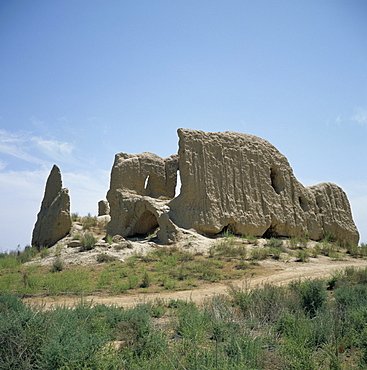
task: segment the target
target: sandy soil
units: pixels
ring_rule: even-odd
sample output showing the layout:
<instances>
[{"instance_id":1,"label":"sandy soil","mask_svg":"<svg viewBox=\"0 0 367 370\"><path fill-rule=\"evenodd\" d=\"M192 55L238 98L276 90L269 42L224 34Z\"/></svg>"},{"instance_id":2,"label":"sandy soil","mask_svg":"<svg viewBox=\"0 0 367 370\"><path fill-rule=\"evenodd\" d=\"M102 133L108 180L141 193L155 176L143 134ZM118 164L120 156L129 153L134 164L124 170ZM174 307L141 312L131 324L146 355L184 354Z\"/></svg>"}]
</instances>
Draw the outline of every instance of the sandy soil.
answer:
<instances>
[{"instance_id":1,"label":"sandy soil","mask_svg":"<svg viewBox=\"0 0 367 370\"><path fill-rule=\"evenodd\" d=\"M268 283L278 285L286 284L295 279L318 278L326 278L336 271L345 268L346 266L367 267L367 260L349 258L342 261L336 261L324 256L316 258L311 258L308 263L292 262L281 262L269 260L262 261L258 267L253 272L252 276L247 276L240 280L231 281L231 285L241 288L251 288ZM111 304L121 306L128 308L132 307L139 303L149 302L159 298L164 300L177 299L192 301L200 304L212 296L220 294L226 294L228 290L228 285L224 283L203 284L200 288L185 291L163 292L158 293L126 294L115 296L86 296L82 298L86 301L92 301L93 304ZM49 297L41 298L28 298L23 301L35 304L44 304L46 308L51 308L59 305L72 306L79 302L81 298L63 296L56 298Z\"/></svg>"},{"instance_id":2,"label":"sandy soil","mask_svg":"<svg viewBox=\"0 0 367 370\"><path fill-rule=\"evenodd\" d=\"M98 241L96 245L91 251L81 252L79 247L69 247L75 239L75 234L83 234L84 230L81 223L74 221L71 233L51 248L47 257L35 259L27 264L36 264L46 266L51 266L57 258L61 259L65 265L97 265L97 256L103 253L123 262L132 255L144 255L164 246L159 244L158 238L144 239L129 239L129 247L117 248L118 243L109 244L102 239L105 234L104 220L102 215L102 219L98 218L97 228L92 230ZM320 256L316 258L310 258L307 263L294 262L295 258L285 262L268 259L260 262L260 264L250 271L249 275L240 280L232 280L231 285L241 288L250 288L269 283L277 285L286 284L295 279L318 278L324 278L329 276L334 272L347 266L367 267L367 260L347 258L342 261L336 261L324 256ZM113 304L129 308L143 302L153 301L158 298L166 300L173 299L191 300L199 304L212 296L229 292L227 283L213 283L204 285L192 290L134 294L125 293L118 296L84 296L83 299L94 304ZM193 230L182 229L182 238L173 246L189 252L207 254L212 246L223 241L223 237L210 238L200 235ZM72 306L79 302L81 298L63 296L59 297L28 298L23 301L38 304L43 304L48 309L59 305ZM251 240L236 238L236 245L245 245L248 250L265 247L267 239L258 239L254 245ZM311 248L315 246L316 242L310 241L306 247Z\"/></svg>"},{"instance_id":3,"label":"sandy soil","mask_svg":"<svg viewBox=\"0 0 367 370\"><path fill-rule=\"evenodd\" d=\"M158 248L164 247L164 245L160 244L157 238L148 239L128 238L129 247L124 246L118 249L120 242L109 244L103 239L105 232L97 233L93 230L93 234L96 236L97 242L95 246L92 250L81 252L79 247L70 247L70 243L74 241L74 235L79 234L83 234L84 231L80 223L74 223L70 235L62 239L55 245L49 249L49 255L42 258L39 256L26 264L37 264L43 266L52 266L56 258L60 258L64 264L69 266L76 265L95 265L97 262L97 256L102 253L119 260L124 261L133 255L137 255L142 256L152 252ZM182 236L181 240L172 246L182 249L191 253L207 253L211 246L215 244L218 238L209 238L198 234L194 231L182 229ZM259 245L264 244L265 240L259 240Z\"/></svg>"}]
</instances>

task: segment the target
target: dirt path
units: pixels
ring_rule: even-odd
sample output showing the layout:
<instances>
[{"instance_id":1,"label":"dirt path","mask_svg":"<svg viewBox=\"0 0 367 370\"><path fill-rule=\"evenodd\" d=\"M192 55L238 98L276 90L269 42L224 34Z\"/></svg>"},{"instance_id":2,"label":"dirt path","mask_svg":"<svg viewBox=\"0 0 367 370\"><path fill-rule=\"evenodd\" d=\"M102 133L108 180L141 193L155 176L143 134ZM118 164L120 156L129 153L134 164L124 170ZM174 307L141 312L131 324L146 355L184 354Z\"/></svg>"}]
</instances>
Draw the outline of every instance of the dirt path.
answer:
<instances>
[{"instance_id":1,"label":"dirt path","mask_svg":"<svg viewBox=\"0 0 367 370\"><path fill-rule=\"evenodd\" d=\"M335 271L349 266L362 267L367 267L367 260L350 259L342 261L333 261L326 257L319 257L306 263L292 262L278 262L267 260L262 262L260 266L254 270L250 270L255 274L246 277L240 280L235 280L231 282L232 285L240 287L253 287L268 283L279 285L286 284L295 279L316 278L325 278ZM183 291L175 291L155 293L127 294L116 296L85 296L84 301L91 301L95 304L112 304L129 308L134 306L139 303L153 301L158 298L166 300L172 299L191 300L199 304L214 295L227 293L228 287L226 283L213 283L211 284L205 284L196 289ZM76 304L81 299L73 297L63 296L62 297L28 298L23 301L36 304L44 304L46 308L51 308L59 305L72 306Z\"/></svg>"}]
</instances>

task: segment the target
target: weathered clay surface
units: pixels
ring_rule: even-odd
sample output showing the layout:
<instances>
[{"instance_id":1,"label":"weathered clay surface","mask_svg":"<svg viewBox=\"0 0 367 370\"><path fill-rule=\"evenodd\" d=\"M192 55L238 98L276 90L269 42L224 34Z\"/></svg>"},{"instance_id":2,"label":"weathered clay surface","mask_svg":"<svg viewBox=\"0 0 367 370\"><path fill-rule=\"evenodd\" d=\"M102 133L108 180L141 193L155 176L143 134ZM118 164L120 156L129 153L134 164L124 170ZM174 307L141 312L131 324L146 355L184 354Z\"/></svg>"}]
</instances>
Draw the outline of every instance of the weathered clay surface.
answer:
<instances>
[{"instance_id":1,"label":"weathered clay surface","mask_svg":"<svg viewBox=\"0 0 367 370\"><path fill-rule=\"evenodd\" d=\"M135 155L120 153L115 156L115 160L111 174L110 190L108 191L107 198L110 205L110 212L111 220L107 227L107 234L112 236L119 235L125 237L137 234L148 234L159 228L157 234L161 241L168 244L176 240L179 232L178 228L173 224L168 215L169 209L167 202L174 197L177 178L178 163L177 154L165 159L151 153L143 153Z\"/></svg>"},{"instance_id":2,"label":"weathered clay surface","mask_svg":"<svg viewBox=\"0 0 367 370\"><path fill-rule=\"evenodd\" d=\"M215 234L228 227L238 234L250 234L258 236L301 236L307 234L314 240L322 239L327 232L331 232L336 238L358 244L359 235L352 218L349 203L343 191L334 184L322 184L311 187L305 187L297 181L287 160L275 147L265 140L251 135L231 132L217 133L206 133L194 130L179 129L179 166L182 185L180 195L169 203L170 210L169 215L173 222L180 227L195 229L206 234Z\"/></svg>"},{"instance_id":3,"label":"weathered clay surface","mask_svg":"<svg viewBox=\"0 0 367 370\"><path fill-rule=\"evenodd\" d=\"M356 227L353 221L349 201L344 191L337 185L330 183L323 183L306 188L315 196L316 202L316 207L318 214L318 218L325 233L330 233L338 240L352 243L357 245L359 240L359 235Z\"/></svg>"},{"instance_id":4,"label":"weathered clay surface","mask_svg":"<svg viewBox=\"0 0 367 370\"><path fill-rule=\"evenodd\" d=\"M177 179L178 161L177 154L164 159L153 153L144 152L139 154L132 154L122 153L116 154L111 177L110 189L118 189L142 196L147 196L162 199L170 199L174 197L175 188Z\"/></svg>"},{"instance_id":5,"label":"weathered clay surface","mask_svg":"<svg viewBox=\"0 0 367 370\"><path fill-rule=\"evenodd\" d=\"M47 180L43 200L41 204L41 208L37 216L37 220L33 230L32 240L31 244L38 248L45 247L49 247L53 245L68 234L71 228L70 207L70 199L67 188L62 188L62 183L60 169L55 165L54 165Z\"/></svg>"},{"instance_id":6,"label":"weathered clay surface","mask_svg":"<svg viewBox=\"0 0 367 370\"><path fill-rule=\"evenodd\" d=\"M289 237L309 235L310 239L319 240L330 232L337 240L358 244L359 234L353 221L348 200L342 189L335 185L327 183L306 187L297 181L287 160L275 147L265 140L251 135L231 132L217 133L206 133L194 130L179 129L179 154L165 159L151 153L143 153L136 155L121 153L116 155L111 175L111 183L107 198L110 205L111 220L107 229L108 234L113 235L131 236L137 234L148 234L158 228L157 235L163 243L169 243L177 240L182 234L180 229L192 229L205 234L217 234L227 227L237 234L261 236L285 236ZM181 185L181 194L174 199L178 167L180 171Z\"/></svg>"},{"instance_id":7,"label":"weathered clay surface","mask_svg":"<svg viewBox=\"0 0 367 370\"><path fill-rule=\"evenodd\" d=\"M98 202L98 216L102 216L109 215L110 211L109 205L107 201L103 200L102 200Z\"/></svg>"}]
</instances>

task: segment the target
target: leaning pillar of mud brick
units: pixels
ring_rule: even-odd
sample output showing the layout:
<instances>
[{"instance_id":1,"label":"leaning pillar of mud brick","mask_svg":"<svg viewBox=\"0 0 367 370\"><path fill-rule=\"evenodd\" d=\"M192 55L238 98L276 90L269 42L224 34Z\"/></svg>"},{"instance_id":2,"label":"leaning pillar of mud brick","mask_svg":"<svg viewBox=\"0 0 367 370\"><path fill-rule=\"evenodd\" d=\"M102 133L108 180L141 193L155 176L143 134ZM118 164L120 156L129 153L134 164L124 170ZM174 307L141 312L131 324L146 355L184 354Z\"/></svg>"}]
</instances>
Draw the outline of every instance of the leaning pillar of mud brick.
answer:
<instances>
[{"instance_id":1,"label":"leaning pillar of mud brick","mask_svg":"<svg viewBox=\"0 0 367 370\"><path fill-rule=\"evenodd\" d=\"M167 204L174 196L177 179L178 161L177 154L164 159L152 153L145 153L135 154L117 153L115 159L111 173L110 188L107 194L107 199L109 203L111 220L107 227L107 234L112 236L119 235L125 237L137 235L147 235L157 230L157 235L161 242L167 244L176 241L180 232L178 227L171 221L168 215L169 211Z\"/></svg>"},{"instance_id":2,"label":"leaning pillar of mud brick","mask_svg":"<svg viewBox=\"0 0 367 370\"><path fill-rule=\"evenodd\" d=\"M41 204L41 208L37 216L37 220L33 230L31 245L39 249L43 247L50 247L69 233L72 225L70 215L70 199L67 188L62 188L62 182L60 169L55 165L54 165L47 180L43 199Z\"/></svg>"}]
</instances>

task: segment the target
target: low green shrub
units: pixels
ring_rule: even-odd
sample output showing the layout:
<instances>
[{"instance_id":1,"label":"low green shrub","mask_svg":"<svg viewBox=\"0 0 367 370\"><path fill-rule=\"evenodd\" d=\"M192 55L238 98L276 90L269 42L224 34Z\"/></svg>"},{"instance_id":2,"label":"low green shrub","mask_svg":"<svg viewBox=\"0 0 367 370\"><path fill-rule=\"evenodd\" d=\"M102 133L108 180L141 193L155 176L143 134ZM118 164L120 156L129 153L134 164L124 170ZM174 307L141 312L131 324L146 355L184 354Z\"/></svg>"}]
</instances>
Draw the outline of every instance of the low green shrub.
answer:
<instances>
[{"instance_id":1,"label":"low green shrub","mask_svg":"<svg viewBox=\"0 0 367 370\"><path fill-rule=\"evenodd\" d=\"M318 244L317 244L312 248L311 248L308 250L311 257L316 258L317 258L320 253L320 248Z\"/></svg>"},{"instance_id":2,"label":"low green shrub","mask_svg":"<svg viewBox=\"0 0 367 370\"><path fill-rule=\"evenodd\" d=\"M53 263L52 265L51 272L59 272L63 270L64 266L62 261L58 256Z\"/></svg>"},{"instance_id":3,"label":"low green shrub","mask_svg":"<svg viewBox=\"0 0 367 370\"><path fill-rule=\"evenodd\" d=\"M89 273L85 270L79 267L77 267L70 269L65 269L60 271L56 274L52 273L45 275L42 283L44 292L48 294L53 296L67 294L72 295L89 294L93 292L94 284L93 286L92 278Z\"/></svg>"},{"instance_id":4,"label":"low green shrub","mask_svg":"<svg viewBox=\"0 0 367 370\"><path fill-rule=\"evenodd\" d=\"M50 254L50 250L47 248L41 248L40 252L40 256L42 259L48 257Z\"/></svg>"},{"instance_id":5,"label":"low green shrub","mask_svg":"<svg viewBox=\"0 0 367 370\"><path fill-rule=\"evenodd\" d=\"M80 240L81 239L81 235L77 233L78 234L73 234L72 237L73 240Z\"/></svg>"},{"instance_id":6,"label":"low green shrub","mask_svg":"<svg viewBox=\"0 0 367 370\"><path fill-rule=\"evenodd\" d=\"M253 260L257 260L257 261L266 259L268 255L269 251L267 248L256 247L251 250L251 254L250 259Z\"/></svg>"},{"instance_id":7,"label":"low green shrub","mask_svg":"<svg viewBox=\"0 0 367 370\"><path fill-rule=\"evenodd\" d=\"M350 281L359 284L367 284L367 267L355 268L357 267L349 266L351 267L346 267L344 270L345 277Z\"/></svg>"},{"instance_id":8,"label":"low green shrub","mask_svg":"<svg viewBox=\"0 0 367 370\"><path fill-rule=\"evenodd\" d=\"M21 264L17 257L17 255L13 253L2 253L0 257L0 269L13 269L17 267Z\"/></svg>"},{"instance_id":9,"label":"low green shrub","mask_svg":"<svg viewBox=\"0 0 367 370\"><path fill-rule=\"evenodd\" d=\"M336 239L332 232L328 231L325 234L324 238L323 240L329 243L332 243L336 241Z\"/></svg>"},{"instance_id":10,"label":"low green shrub","mask_svg":"<svg viewBox=\"0 0 367 370\"><path fill-rule=\"evenodd\" d=\"M296 256L298 262L307 262L309 258L309 254L307 250L304 250L302 249L297 251Z\"/></svg>"},{"instance_id":11,"label":"low green shrub","mask_svg":"<svg viewBox=\"0 0 367 370\"><path fill-rule=\"evenodd\" d=\"M248 262L244 259L240 259L240 261L236 264L235 268L239 270L246 270L250 268L250 266L249 262Z\"/></svg>"},{"instance_id":12,"label":"low green shrub","mask_svg":"<svg viewBox=\"0 0 367 370\"><path fill-rule=\"evenodd\" d=\"M364 269L347 268L334 274L333 291L327 294L325 284L319 280L296 281L286 286L277 287L270 284L250 289L232 287L229 296L216 296L199 305L181 300L157 300L153 303L141 304L132 309L87 303L82 301L73 308L57 307L52 310L24 304L14 296L3 292L0 297L0 369L121 369L242 369L337 369L364 368L367 360L367 286ZM110 274L104 283L113 285L129 275L130 271L126 266L112 261L106 268ZM67 275L81 285L86 277L65 269L57 274L48 274L47 276L63 278L63 286L67 285ZM21 266L30 282L37 268L32 270L30 266ZM45 278L42 284L50 284Z\"/></svg>"},{"instance_id":13,"label":"low green shrub","mask_svg":"<svg viewBox=\"0 0 367 370\"><path fill-rule=\"evenodd\" d=\"M151 280L152 280L150 275L149 275L147 271L145 271L143 277L142 276L142 281L140 285L140 287L145 288L149 287L151 284Z\"/></svg>"},{"instance_id":14,"label":"low green shrub","mask_svg":"<svg viewBox=\"0 0 367 370\"><path fill-rule=\"evenodd\" d=\"M130 289L134 289L138 287L139 285L139 276L134 274L132 274L128 276L128 288Z\"/></svg>"},{"instance_id":15,"label":"low green shrub","mask_svg":"<svg viewBox=\"0 0 367 370\"><path fill-rule=\"evenodd\" d=\"M242 238L247 240L247 242L251 244L256 245L258 244L258 237L257 237L253 235L249 234L250 235L243 235L243 237Z\"/></svg>"},{"instance_id":16,"label":"low green shrub","mask_svg":"<svg viewBox=\"0 0 367 370\"><path fill-rule=\"evenodd\" d=\"M243 245L236 245L235 243L235 239L233 238L225 238L227 239L221 241L213 247L213 252L221 256L232 257L242 257L246 258L247 252L246 247Z\"/></svg>"},{"instance_id":17,"label":"low green shrub","mask_svg":"<svg viewBox=\"0 0 367 370\"><path fill-rule=\"evenodd\" d=\"M309 238L305 236L303 237L293 237L288 239L287 243L290 249L295 249L299 248L303 249L306 248L309 241Z\"/></svg>"},{"instance_id":18,"label":"low green shrub","mask_svg":"<svg viewBox=\"0 0 367 370\"><path fill-rule=\"evenodd\" d=\"M161 299L156 299L151 307L151 315L155 318L161 318L167 311L166 305L164 301Z\"/></svg>"},{"instance_id":19,"label":"low green shrub","mask_svg":"<svg viewBox=\"0 0 367 370\"><path fill-rule=\"evenodd\" d=\"M244 333L240 335L231 336L229 340L225 345L225 353L228 357L229 363L235 365L233 368L255 369L259 369L263 368L264 356L263 343L260 337L253 337L248 333Z\"/></svg>"},{"instance_id":20,"label":"low green shrub","mask_svg":"<svg viewBox=\"0 0 367 370\"><path fill-rule=\"evenodd\" d=\"M270 238L266 244L268 247L273 248L281 248L283 245L283 241L280 239L275 238L271 238L271 240Z\"/></svg>"},{"instance_id":21,"label":"low green shrub","mask_svg":"<svg viewBox=\"0 0 367 370\"><path fill-rule=\"evenodd\" d=\"M276 287L270 284L263 285L265 286L254 289L240 289L231 287L229 293L235 303L240 309L245 317L253 320L255 319L260 325L264 325L266 323L275 322L280 315L287 310L286 306L292 297L286 288Z\"/></svg>"},{"instance_id":22,"label":"low green shrub","mask_svg":"<svg viewBox=\"0 0 367 370\"><path fill-rule=\"evenodd\" d=\"M40 359L40 349L46 340L46 335L45 331L48 327L48 320L42 315L38 315L29 307L25 305L16 297L6 293L1 293L0 299L0 369L23 369L40 368L41 364Z\"/></svg>"},{"instance_id":23,"label":"low green shrub","mask_svg":"<svg viewBox=\"0 0 367 370\"><path fill-rule=\"evenodd\" d=\"M189 303L178 307L178 325L176 330L178 335L182 336L185 339L189 340L193 342L200 342L204 339L206 330L207 329L208 321L204 314L205 313L200 312L197 306L193 303Z\"/></svg>"},{"instance_id":24,"label":"low green shrub","mask_svg":"<svg viewBox=\"0 0 367 370\"><path fill-rule=\"evenodd\" d=\"M109 255L106 253L99 253L96 258L98 263L104 263L111 262L116 260L116 257L114 256Z\"/></svg>"},{"instance_id":25,"label":"low green shrub","mask_svg":"<svg viewBox=\"0 0 367 370\"><path fill-rule=\"evenodd\" d=\"M325 307L327 296L326 289L322 280L311 280L309 279L304 281L295 281L290 285L291 289L297 293L300 300L301 307L303 308L306 314L310 315L310 317L314 317L318 311L323 309Z\"/></svg>"},{"instance_id":26,"label":"low green shrub","mask_svg":"<svg viewBox=\"0 0 367 370\"><path fill-rule=\"evenodd\" d=\"M95 237L92 233L88 232L84 233L81 239L82 246L80 247L80 251L87 251L93 249L97 241Z\"/></svg>"},{"instance_id":27,"label":"low green shrub","mask_svg":"<svg viewBox=\"0 0 367 370\"><path fill-rule=\"evenodd\" d=\"M269 250L269 253L272 257L273 259L278 260L279 260L282 253L282 250L278 247L269 247L268 252Z\"/></svg>"},{"instance_id":28,"label":"low green shrub","mask_svg":"<svg viewBox=\"0 0 367 370\"><path fill-rule=\"evenodd\" d=\"M28 245L27 245L24 250L24 251L18 253L17 257L20 263L22 263L22 264L30 261L34 258L41 249L42 248L38 249L36 247L32 247Z\"/></svg>"},{"instance_id":29,"label":"low green shrub","mask_svg":"<svg viewBox=\"0 0 367 370\"><path fill-rule=\"evenodd\" d=\"M348 244L346 248L347 252L348 253L353 257L358 258L362 258L367 257L367 244L363 243L362 242L360 246L357 246L352 244Z\"/></svg>"},{"instance_id":30,"label":"low green shrub","mask_svg":"<svg viewBox=\"0 0 367 370\"><path fill-rule=\"evenodd\" d=\"M325 256L332 257L338 250L338 249L337 245L326 240L322 240L324 241L317 243L317 246L321 254Z\"/></svg>"},{"instance_id":31,"label":"low green shrub","mask_svg":"<svg viewBox=\"0 0 367 370\"><path fill-rule=\"evenodd\" d=\"M358 284L354 285L348 284L343 284L335 289L334 294L334 298L339 308L348 309L350 308L367 307L367 285L363 284Z\"/></svg>"},{"instance_id":32,"label":"low green shrub","mask_svg":"<svg viewBox=\"0 0 367 370\"><path fill-rule=\"evenodd\" d=\"M176 290L178 286L177 280L175 280L167 276L163 277L163 278L161 282L161 285L165 287L166 290Z\"/></svg>"},{"instance_id":33,"label":"low green shrub","mask_svg":"<svg viewBox=\"0 0 367 370\"><path fill-rule=\"evenodd\" d=\"M223 267L223 263L219 261L213 260L204 260L199 263L196 263L188 266L191 267L192 271L198 274L198 278L203 280L207 280L212 282L220 280L222 277L222 275L219 269Z\"/></svg>"}]
</instances>

